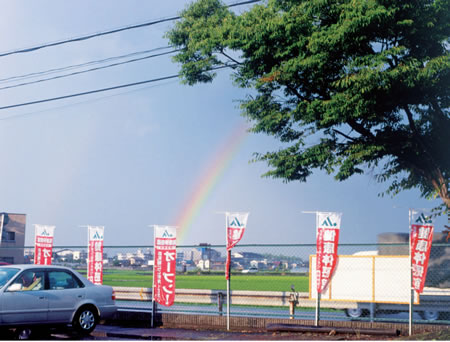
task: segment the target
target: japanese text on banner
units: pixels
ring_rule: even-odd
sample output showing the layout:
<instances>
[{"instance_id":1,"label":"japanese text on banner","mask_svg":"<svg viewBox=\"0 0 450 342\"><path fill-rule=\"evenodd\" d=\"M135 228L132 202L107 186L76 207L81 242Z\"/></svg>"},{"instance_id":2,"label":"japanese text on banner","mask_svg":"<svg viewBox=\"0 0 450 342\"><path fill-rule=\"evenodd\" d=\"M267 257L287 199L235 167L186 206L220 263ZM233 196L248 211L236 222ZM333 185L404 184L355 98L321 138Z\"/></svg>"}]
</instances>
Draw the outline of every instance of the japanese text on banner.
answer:
<instances>
[{"instance_id":1,"label":"japanese text on banner","mask_svg":"<svg viewBox=\"0 0 450 342\"><path fill-rule=\"evenodd\" d=\"M426 216L423 212L413 211L412 213L411 236L411 255L412 277L412 288L422 294L425 283L432 241L434 226L431 218Z\"/></svg>"},{"instance_id":2,"label":"japanese text on banner","mask_svg":"<svg viewBox=\"0 0 450 342\"><path fill-rule=\"evenodd\" d=\"M34 263L40 265L51 265L52 261L52 253L54 233L55 226L35 225L35 252Z\"/></svg>"},{"instance_id":3,"label":"japanese text on banner","mask_svg":"<svg viewBox=\"0 0 450 342\"><path fill-rule=\"evenodd\" d=\"M154 263L153 282L154 300L158 303L165 306L169 306L173 305L175 298L176 259L176 227L160 226L154 226Z\"/></svg>"},{"instance_id":4,"label":"japanese text on banner","mask_svg":"<svg viewBox=\"0 0 450 342\"><path fill-rule=\"evenodd\" d=\"M341 217L341 213L327 213L319 212L317 215L317 254L316 261L317 283L317 290L320 294L327 287L336 266L338 255L337 253L338 247Z\"/></svg>"},{"instance_id":5,"label":"japanese text on banner","mask_svg":"<svg viewBox=\"0 0 450 342\"><path fill-rule=\"evenodd\" d=\"M101 285L103 282L103 249L104 231L104 227L100 226L88 226L88 234L89 238L88 251L88 280L97 285Z\"/></svg>"}]
</instances>

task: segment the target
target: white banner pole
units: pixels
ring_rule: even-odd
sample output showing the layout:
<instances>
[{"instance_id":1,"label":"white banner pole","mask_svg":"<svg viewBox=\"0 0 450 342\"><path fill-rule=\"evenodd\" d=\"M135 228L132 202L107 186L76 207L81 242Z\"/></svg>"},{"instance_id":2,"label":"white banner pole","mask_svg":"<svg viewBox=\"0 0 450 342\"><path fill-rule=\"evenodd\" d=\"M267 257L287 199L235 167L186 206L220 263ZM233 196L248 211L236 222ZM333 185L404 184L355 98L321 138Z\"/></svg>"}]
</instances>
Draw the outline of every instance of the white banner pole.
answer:
<instances>
[{"instance_id":1,"label":"white banner pole","mask_svg":"<svg viewBox=\"0 0 450 342\"><path fill-rule=\"evenodd\" d=\"M316 284L316 297L315 316L315 326L317 326L319 325L320 317L320 304L321 294L319 293L319 289ZM315 214L316 216L316 234L317 236L318 218L318 211L302 211L302 213L307 214ZM316 260L318 256L316 254Z\"/></svg>"},{"instance_id":2,"label":"white banner pole","mask_svg":"<svg viewBox=\"0 0 450 342\"><path fill-rule=\"evenodd\" d=\"M315 326L319 326L320 318L320 306L321 294L319 291L319 286L316 285L317 294L316 305L315 322ZM317 230L319 226L319 214L320 213L316 212L316 235L318 234ZM317 260L319 257L316 252L316 266L317 264ZM317 249L317 235L316 237L316 251ZM316 271L317 273L317 268Z\"/></svg>"},{"instance_id":3,"label":"white banner pole","mask_svg":"<svg viewBox=\"0 0 450 342\"><path fill-rule=\"evenodd\" d=\"M154 291L155 271L155 226L157 225L152 225L149 227L153 227L154 233L153 252L153 263L152 282L152 305L151 324L151 328L154 328L154 319L156 306L154 296Z\"/></svg>"},{"instance_id":4,"label":"white banner pole","mask_svg":"<svg viewBox=\"0 0 450 342\"><path fill-rule=\"evenodd\" d=\"M227 330L230 330L230 317L231 295L231 289L230 291L231 283L231 250L241 239L243 235L247 225L247 221L249 212L224 212L225 216L225 221L226 245L227 259L228 267L226 264L225 269L228 280L227 278ZM239 229L233 231L230 227L237 225ZM229 225L229 215L235 216Z\"/></svg>"},{"instance_id":5,"label":"white banner pole","mask_svg":"<svg viewBox=\"0 0 450 342\"><path fill-rule=\"evenodd\" d=\"M2 235L4 223L4 219L5 215L4 212L1 216L0 231L0 244L2 240Z\"/></svg>"},{"instance_id":6,"label":"white banner pole","mask_svg":"<svg viewBox=\"0 0 450 342\"><path fill-rule=\"evenodd\" d=\"M89 244L90 238L90 232L91 226L89 225L87 225L87 274L89 279L90 272L89 274L90 266L90 260L91 260Z\"/></svg>"},{"instance_id":7,"label":"white banner pole","mask_svg":"<svg viewBox=\"0 0 450 342\"><path fill-rule=\"evenodd\" d=\"M230 287L231 269L231 250L229 251L227 251L230 262L228 266L229 278L228 276L227 283L227 329L229 332L230 328Z\"/></svg>"},{"instance_id":8,"label":"white banner pole","mask_svg":"<svg viewBox=\"0 0 450 342\"><path fill-rule=\"evenodd\" d=\"M227 257L229 261L228 267L227 292L227 331L231 330L230 329L230 302L231 304L230 297L230 293L231 281L230 283L231 275L231 249L228 251L227 249ZM228 238L227 229L228 222L227 217L228 212L225 212L225 219L226 225L225 223L226 230L225 228L226 236L226 242Z\"/></svg>"},{"instance_id":9,"label":"white banner pole","mask_svg":"<svg viewBox=\"0 0 450 342\"><path fill-rule=\"evenodd\" d=\"M414 289L412 283L413 279L412 258L412 251L411 246L412 242L411 238L412 226L412 221L413 209L409 209L409 255L410 277L410 292L409 313L409 336L412 336L413 313Z\"/></svg>"}]
</instances>

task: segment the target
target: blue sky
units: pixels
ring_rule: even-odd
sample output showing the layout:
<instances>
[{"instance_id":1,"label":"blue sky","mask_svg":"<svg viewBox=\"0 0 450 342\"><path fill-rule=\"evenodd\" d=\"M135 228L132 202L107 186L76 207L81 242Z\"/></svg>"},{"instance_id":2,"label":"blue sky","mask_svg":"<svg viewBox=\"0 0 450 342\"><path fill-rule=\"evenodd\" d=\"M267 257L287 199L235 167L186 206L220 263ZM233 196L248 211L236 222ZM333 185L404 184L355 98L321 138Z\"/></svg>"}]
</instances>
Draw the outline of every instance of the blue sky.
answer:
<instances>
[{"instance_id":1,"label":"blue sky","mask_svg":"<svg viewBox=\"0 0 450 342\"><path fill-rule=\"evenodd\" d=\"M55 245L85 245L87 232L79 225L105 225L105 245L139 245L152 244L152 224L172 224L192 186L236 125L244 121L239 112L237 101L245 96L244 90L233 87L227 71L220 71L214 83L207 85L185 86L174 80L43 104L0 111L0 133L3 166L0 170L0 211L27 214L26 244L31 246L34 236L33 224L55 225ZM432 207L440 202L421 199L418 191L405 192L392 199L377 197L386 185L376 183L371 174L354 177L345 182L337 182L330 176L317 172L305 183L284 183L280 180L259 177L268 169L263 163L249 163L253 153L279 149L279 142L268 136L251 134L247 137L230 165L214 188L189 230L185 244L205 242L224 244L224 219L216 211L237 210L250 212L247 231L240 243L313 243L315 238L315 216L301 213L306 210L338 211L343 213L340 242L367 243L376 242L377 234L384 232L408 232L408 207ZM4 0L0 14L1 52L13 50L176 15L190 2L181 0L161 1L40 1ZM171 22L32 52L1 57L0 79L166 46L168 42L162 36L172 26ZM176 74L179 68L168 55L144 61L61 79L0 91L1 106L59 96ZM436 231L441 231L445 222L441 217L436 223Z\"/></svg>"}]
</instances>

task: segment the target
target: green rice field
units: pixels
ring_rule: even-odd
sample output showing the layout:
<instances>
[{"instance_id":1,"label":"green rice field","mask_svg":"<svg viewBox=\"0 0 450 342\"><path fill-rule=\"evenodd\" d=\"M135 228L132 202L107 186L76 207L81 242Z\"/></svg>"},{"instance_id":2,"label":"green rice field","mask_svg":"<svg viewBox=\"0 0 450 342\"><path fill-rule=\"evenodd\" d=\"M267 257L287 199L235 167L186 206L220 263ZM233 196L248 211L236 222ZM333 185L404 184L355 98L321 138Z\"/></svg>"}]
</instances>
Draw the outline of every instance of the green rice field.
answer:
<instances>
[{"instance_id":1,"label":"green rice field","mask_svg":"<svg viewBox=\"0 0 450 342\"><path fill-rule=\"evenodd\" d=\"M237 290L260 291L291 291L291 285L295 285L295 290L299 292L309 292L309 276L299 275L241 274L231 276L231 290ZM103 277L103 284L113 286L140 287L149 288L152 284L152 275L150 272L127 270L105 270ZM176 275L176 287L184 289L203 289L226 290L226 281L224 275L212 275L204 274L196 275Z\"/></svg>"}]
</instances>

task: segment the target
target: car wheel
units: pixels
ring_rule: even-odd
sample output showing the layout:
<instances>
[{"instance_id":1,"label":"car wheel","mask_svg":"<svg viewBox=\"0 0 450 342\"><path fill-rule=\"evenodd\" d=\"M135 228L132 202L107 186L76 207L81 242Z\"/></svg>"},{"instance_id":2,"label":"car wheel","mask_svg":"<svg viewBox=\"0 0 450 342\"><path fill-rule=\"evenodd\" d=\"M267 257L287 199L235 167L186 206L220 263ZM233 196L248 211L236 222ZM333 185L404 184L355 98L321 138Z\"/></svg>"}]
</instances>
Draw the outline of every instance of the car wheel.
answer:
<instances>
[{"instance_id":1,"label":"car wheel","mask_svg":"<svg viewBox=\"0 0 450 342\"><path fill-rule=\"evenodd\" d=\"M345 314L349 317L354 318L358 318L362 317L367 316L367 310L366 310L359 308L352 308L350 309L345 309Z\"/></svg>"},{"instance_id":2,"label":"car wheel","mask_svg":"<svg viewBox=\"0 0 450 342\"><path fill-rule=\"evenodd\" d=\"M429 311L421 311L420 313L421 317L425 320L434 321L439 319L439 312L437 311L431 310L427 310Z\"/></svg>"},{"instance_id":3,"label":"car wheel","mask_svg":"<svg viewBox=\"0 0 450 342\"><path fill-rule=\"evenodd\" d=\"M83 307L76 312L73 322L73 326L78 333L84 335L89 335L95 328L97 324L98 320L97 313L93 307L87 306L88 307Z\"/></svg>"},{"instance_id":4,"label":"car wheel","mask_svg":"<svg viewBox=\"0 0 450 342\"><path fill-rule=\"evenodd\" d=\"M32 335L32 330L29 328L17 328L15 331L15 339L20 340L26 340L31 339Z\"/></svg>"}]
</instances>

